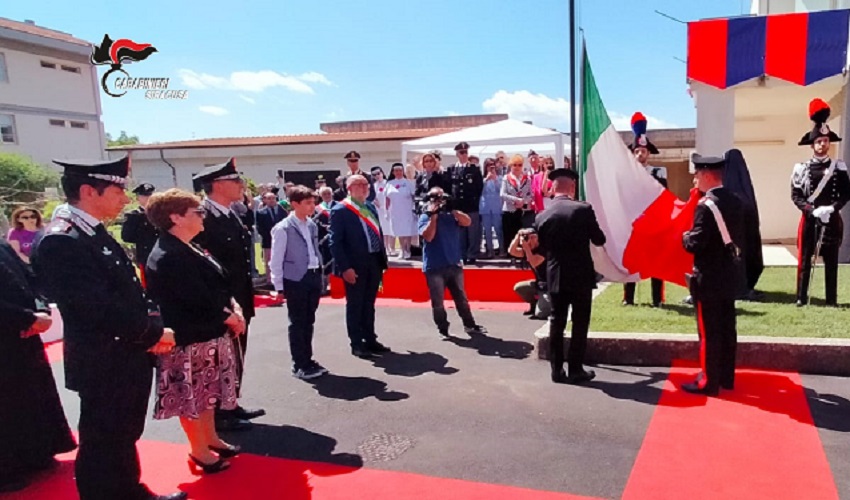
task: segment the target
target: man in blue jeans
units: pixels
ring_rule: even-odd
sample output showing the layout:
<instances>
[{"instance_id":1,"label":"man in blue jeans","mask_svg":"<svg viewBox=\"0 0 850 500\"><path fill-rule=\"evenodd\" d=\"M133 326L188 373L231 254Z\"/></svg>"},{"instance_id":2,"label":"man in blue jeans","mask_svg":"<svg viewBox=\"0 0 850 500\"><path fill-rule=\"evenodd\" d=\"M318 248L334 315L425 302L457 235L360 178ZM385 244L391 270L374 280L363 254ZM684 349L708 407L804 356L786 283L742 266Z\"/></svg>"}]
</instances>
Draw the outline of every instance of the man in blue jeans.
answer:
<instances>
[{"instance_id":1,"label":"man in blue jeans","mask_svg":"<svg viewBox=\"0 0 850 500\"><path fill-rule=\"evenodd\" d=\"M444 304L444 295L446 287L450 291L459 314L463 322L465 333L472 335L486 333L486 329L476 324L470 309L464 288L462 263L463 253L461 246L461 227L468 227L471 223L470 216L458 210L447 210L448 198L441 187L434 187L427 193L425 210L420 217L418 227L424 241L423 252L423 270L429 290L434 320L443 339L449 339L449 324Z\"/></svg>"}]
</instances>

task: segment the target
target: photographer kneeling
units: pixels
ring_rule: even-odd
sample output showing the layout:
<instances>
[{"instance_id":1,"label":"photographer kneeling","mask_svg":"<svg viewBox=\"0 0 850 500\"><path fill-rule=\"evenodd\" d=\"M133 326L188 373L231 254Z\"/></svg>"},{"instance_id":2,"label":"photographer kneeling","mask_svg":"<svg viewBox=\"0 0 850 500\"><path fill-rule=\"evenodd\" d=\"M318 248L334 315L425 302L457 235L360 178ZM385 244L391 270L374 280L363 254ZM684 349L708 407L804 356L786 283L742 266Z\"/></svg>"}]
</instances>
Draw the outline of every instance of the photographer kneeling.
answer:
<instances>
[{"instance_id":1,"label":"photographer kneeling","mask_svg":"<svg viewBox=\"0 0 850 500\"><path fill-rule=\"evenodd\" d=\"M446 287L450 291L457 310L463 322L465 332L470 335L486 333L486 329L476 324L470 309L464 288L462 263L461 234L460 228L469 226L472 222L468 215L457 210L452 210L449 202L450 197L439 187L434 187L428 192L423 213L420 217L418 227L424 241L423 254L423 269L429 290L434 320L443 339L449 339L449 324L444 304L444 295Z\"/></svg>"},{"instance_id":2,"label":"photographer kneeling","mask_svg":"<svg viewBox=\"0 0 850 500\"><path fill-rule=\"evenodd\" d=\"M551 303L546 286L546 278L545 257L536 253L539 244L537 232L533 229L529 228L520 230L514 238L509 247L509 253L512 257L523 258L530 264L536 279L522 281L515 284L514 291L526 302L530 304L530 309L523 314L529 315L531 319L547 320L551 310Z\"/></svg>"}]
</instances>

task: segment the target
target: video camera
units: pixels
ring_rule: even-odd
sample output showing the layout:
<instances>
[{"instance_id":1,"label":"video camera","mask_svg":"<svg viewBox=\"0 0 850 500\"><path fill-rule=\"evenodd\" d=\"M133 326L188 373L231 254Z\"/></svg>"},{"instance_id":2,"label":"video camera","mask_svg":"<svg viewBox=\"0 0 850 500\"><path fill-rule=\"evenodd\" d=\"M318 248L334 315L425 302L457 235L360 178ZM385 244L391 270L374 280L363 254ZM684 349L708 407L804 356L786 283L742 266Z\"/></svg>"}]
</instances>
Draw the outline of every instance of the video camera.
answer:
<instances>
[{"instance_id":1,"label":"video camera","mask_svg":"<svg viewBox=\"0 0 850 500\"><path fill-rule=\"evenodd\" d=\"M445 193L439 194L426 194L422 202L422 212L430 216L437 213L450 213L453 209L452 196ZM435 209L431 210L432 204L436 205Z\"/></svg>"}]
</instances>

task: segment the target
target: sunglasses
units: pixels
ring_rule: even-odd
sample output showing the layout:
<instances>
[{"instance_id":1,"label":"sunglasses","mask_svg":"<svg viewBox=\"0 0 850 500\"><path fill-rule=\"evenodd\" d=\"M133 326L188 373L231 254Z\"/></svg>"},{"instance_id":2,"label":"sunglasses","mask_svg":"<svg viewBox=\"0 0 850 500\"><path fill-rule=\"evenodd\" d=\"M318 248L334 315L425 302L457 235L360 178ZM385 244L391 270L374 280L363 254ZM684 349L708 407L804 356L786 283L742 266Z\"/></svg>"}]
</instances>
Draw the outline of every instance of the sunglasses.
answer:
<instances>
[{"instance_id":1,"label":"sunglasses","mask_svg":"<svg viewBox=\"0 0 850 500\"><path fill-rule=\"evenodd\" d=\"M18 220L37 220L37 217L34 215L22 215L18 217Z\"/></svg>"}]
</instances>

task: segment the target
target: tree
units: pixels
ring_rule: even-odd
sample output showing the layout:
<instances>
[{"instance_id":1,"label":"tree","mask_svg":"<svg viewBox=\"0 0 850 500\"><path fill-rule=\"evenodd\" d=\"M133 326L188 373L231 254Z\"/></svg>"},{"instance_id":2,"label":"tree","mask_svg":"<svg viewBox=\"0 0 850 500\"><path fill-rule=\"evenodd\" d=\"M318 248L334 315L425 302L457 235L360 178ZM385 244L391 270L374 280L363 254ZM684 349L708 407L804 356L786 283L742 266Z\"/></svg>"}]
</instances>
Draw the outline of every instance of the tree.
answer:
<instances>
[{"instance_id":1,"label":"tree","mask_svg":"<svg viewBox=\"0 0 850 500\"><path fill-rule=\"evenodd\" d=\"M24 156L10 153L0 153L0 205L40 204L45 201L45 188L58 186L59 176L55 171Z\"/></svg>"},{"instance_id":2,"label":"tree","mask_svg":"<svg viewBox=\"0 0 850 500\"><path fill-rule=\"evenodd\" d=\"M133 145L141 143L138 136L128 136L126 132L122 130L118 138L113 140L112 135L108 133L106 134L107 144L108 147L121 146Z\"/></svg>"}]
</instances>

